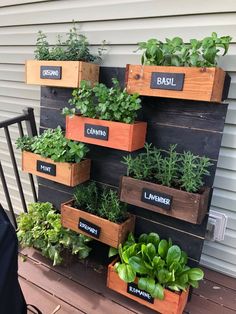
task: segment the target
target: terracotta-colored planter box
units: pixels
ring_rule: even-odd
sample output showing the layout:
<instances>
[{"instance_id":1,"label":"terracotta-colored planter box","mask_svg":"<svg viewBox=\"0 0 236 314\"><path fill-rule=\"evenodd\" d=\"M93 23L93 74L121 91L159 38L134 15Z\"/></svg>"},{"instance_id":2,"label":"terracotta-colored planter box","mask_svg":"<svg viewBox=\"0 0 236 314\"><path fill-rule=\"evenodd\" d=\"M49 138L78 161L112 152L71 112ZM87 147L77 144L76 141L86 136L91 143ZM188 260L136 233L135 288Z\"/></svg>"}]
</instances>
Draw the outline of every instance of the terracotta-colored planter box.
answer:
<instances>
[{"instance_id":1,"label":"terracotta-colored planter box","mask_svg":"<svg viewBox=\"0 0 236 314\"><path fill-rule=\"evenodd\" d=\"M78 61L59 61L28 60L26 63L26 84L32 84L48 86L67 87L75 88L80 86L81 79L82 80L90 81L92 85L93 84L99 81L99 65L91 63L84 62Z\"/></svg>"},{"instance_id":2,"label":"terracotta-colored planter box","mask_svg":"<svg viewBox=\"0 0 236 314\"><path fill-rule=\"evenodd\" d=\"M228 98L224 91L224 86L226 74L221 68L215 67L206 68L192 67L157 66L128 65L126 68L126 85L128 93L138 93L141 95L173 98L195 100L214 102L221 102L223 98Z\"/></svg>"},{"instance_id":3,"label":"terracotta-colored planter box","mask_svg":"<svg viewBox=\"0 0 236 314\"><path fill-rule=\"evenodd\" d=\"M120 224L112 222L97 216L75 208L71 206L73 206L73 199L61 205L61 217L62 225L66 228L68 228L82 234L84 234L99 241L116 248L125 241L129 233L134 231L135 221L135 216L130 214L127 220Z\"/></svg>"},{"instance_id":4,"label":"terracotta-colored planter box","mask_svg":"<svg viewBox=\"0 0 236 314\"><path fill-rule=\"evenodd\" d=\"M139 149L144 147L146 135L147 122L136 122L133 124L129 124L117 122L95 119L79 116L81 115L76 115L72 117L68 116L66 118L66 138L91 144L122 150L131 152Z\"/></svg>"},{"instance_id":5,"label":"terracotta-colored planter box","mask_svg":"<svg viewBox=\"0 0 236 314\"><path fill-rule=\"evenodd\" d=\"M107 287L121 294L146 306L147 307L152 309L160 313L167 314L181 314L183 311L187 303L188 295L189 291L178 293L165 289L164 293L165 297L164 300L153 299L152 303L146 300L144 300L138 296L131 294L130 291L134 291L135 287L131 286L119 278L119 276L116 272L114 266L116 259L108 266ZM150 295L144 292L145 295ZM142 290L137 289L141 292ZM137 285L137 280L135 282Z\"/></svg>"},{"instance_id":6,"label":"terracotta-colored planter box","mask_svg":"<svg viewBox=\"0 0 236 314\"><path fill-rule=\"evenodd\" d=\"M37 154L31 152L23 151L22 154L22 170L29 173L45 178L49 180L73 187L90 179L90 174L91 160L87 159L83 160L79 163L54 162L51 158L44 158Z\"/></svg>"},{"instance_id":7,"label":"terracotta-colored planter box","mask_svg":"<svg viewBox=\"0 0 236 314\"><path fill-rule=\"evenodd\" d=\"M204 188L202 194L195 193L191 193L149 182L135 179L127 176L122 176L120 183L120 200L127 203L175 218L196 224L201 224L202 220L203 220L208 209L208 204L210 192L210 188Z\"/></svg>"}]
</instances>

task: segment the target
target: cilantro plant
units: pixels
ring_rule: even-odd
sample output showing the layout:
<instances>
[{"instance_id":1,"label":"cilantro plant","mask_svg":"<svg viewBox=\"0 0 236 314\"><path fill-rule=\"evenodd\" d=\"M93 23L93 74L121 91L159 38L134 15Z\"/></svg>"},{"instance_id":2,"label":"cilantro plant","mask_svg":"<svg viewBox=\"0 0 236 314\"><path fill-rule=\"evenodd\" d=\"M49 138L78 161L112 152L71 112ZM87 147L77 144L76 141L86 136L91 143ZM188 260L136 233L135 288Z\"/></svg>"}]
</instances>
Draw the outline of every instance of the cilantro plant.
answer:
<instances>
[{"instance_id":1,"label":"cilantro plant","mask_svg":"<svg viewBox=\"0 0 236 314\"><path fill-rule=\"evenodd\" d=\"M57 129L49 129L45 130L42 134L38 136L32 137L25 136L17 139L16 144L19 149L32 152L46 158L50 158L56 162L66 162L77 163L81 161L87 155L88 149L86 145L82 143L70 140L65 138L62 131L60 127L55 128Z\"/></svg>"},{"instance_id":2,"label":"cilantro plant","mask_svg":"<svg viewBox=\"0 0 236 314\"><path fill-rule=\"evenodd\" d=\"M87 243L92 240L86 236L77 233L68 229L65 229L61 224L60 214L55 211L50 203L46 202L47 203L31 203L28 207L28 213L21 213L17 218L18 225L17 234L20 244L24 247L33 247L40 250L44 256L48 257L53 261L53 265L57 265L63 263L63 252L68 251L82 259L86 258L91 250Z\"/></svg>"},{"instance_id":3,"label":"cilantro plant","mask_svg":"<svg viewBox=\"0 0 236 314\"><path fill-rule=\"evenodd\" d=\"M128 238L128 239L124 244L120 244L119 249L111 248L109 253L109 257L119 254L120 261L115 264L115 268L120 278L127 283L134 282L135 278L138 278L138 288L149 293L153 298L164 299L165 295L164 289L166 288L173 291L185 291L190 286L197 288L198 286L198 281L203 279L204 273L200 268L190 268L187 264L188 257L186 253L180 249L178 245L173 245L171 239L167 240L161 239L157 233L151 233L147 234L142 234L137 241L131 233Z\"/></svg>"},{"instance_id":4,"label":"cilantro plant","mask_svg":"<svg viewBox=\"0 0 236 314\"><path fill-rule=\"evenodd\" d=\"M66 115L75 115L78 111L82 115L86 117L93 118L97 118L103 120L115 121L122 122L130 124L134 122L137 116L137 112L141 107L141 101L138 96L138 94L128 94L126 90L120 88L119 83L117 79L113 78L113 87L109 88L102 83L98 83L92 87L87 81L82 81L80 88L74 90L72 94L73 98L69 100L70 105L74 108L64 108L63 113Z\"/></svg>"},{"instance_id":5,"label":"cilantro plant","mask_svg":"<svg viewBox=\"0 0 236 314\"><path fill-rule=\"evenodd\" d=\"M85 35L80 34L75 24L67 34L67 39L64 41L61 40L61 36L58 35L56 45L51 47L47 40L47 36L41 31L39 30L36 44L35 57L38 60L46 60L67 61L78 61L93 62L97 62L101 60L101 56L104 50L105 50L103 46L98 49L98 56L91 54L89 47L89 43Z\"/></svg>"},{"instance_id":6,"label":"cilantro plant","mask_svg":"<svg viewBox=\"0 0 236 314\"><path fill-rule=\"evenodd\" d=\"M122 222L127 219L128 216L126 208L126 204L120 202L117 192L111 189L107 188L98 187L95 182L91 182L86 185L79 185L76 189L74 193L74 206L77 208L98 216L113 222L118 223Z\"/></svg>"},{"instance_id":7,"label":"cilantro plant","mask_svg":"<svg viewBox=\"0 0 236 314\"><path fill-rule=\"evenodd\" d=\"M154 147L150 144L145 143L145 149L146 151L134 157L130 155L123 157L123 162L127 167L127 176L130 176L136 179L153 182L166 186L181 189L190 192L199 192L204 183L203 178L209 174L209 168L212 164L209 158L202 156L202 157L195 155L188 151L181 154L176 152L176 145L171 145L168 151Z\"/></svg>"},{"instance_id":8,"label":"cilantro plant","mask_svg":"<svg viewBox=\"0 0 236 314\"><path fill-rule=\"evenodd\" d=\"M157 39L150 39L146 42L138 42L139 47L138 50L144 51L141 58L141 63L145 65L175 66L200 67L213 67L217 65L217 62L220 55L224 56L228 51L229 45L232 39L230 36L226 36L218 37L214 31L211 36L203 38L202 40L192 39L188 43L184 43L183 39L179 37L175 37L171 39L166 38L165 43Z\"/></svg>"}]
</instances>

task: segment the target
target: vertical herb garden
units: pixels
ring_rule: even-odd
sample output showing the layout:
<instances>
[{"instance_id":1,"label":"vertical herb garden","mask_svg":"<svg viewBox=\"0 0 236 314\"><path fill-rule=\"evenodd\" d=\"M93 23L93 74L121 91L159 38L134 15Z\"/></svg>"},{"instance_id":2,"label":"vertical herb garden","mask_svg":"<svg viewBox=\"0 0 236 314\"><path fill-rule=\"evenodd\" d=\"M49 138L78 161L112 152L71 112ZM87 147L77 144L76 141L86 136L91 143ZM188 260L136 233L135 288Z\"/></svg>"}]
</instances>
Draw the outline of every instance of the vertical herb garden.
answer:
<instances>
[{"instance_id":1,"label":"vertical herb garden","mask_svg":"<svg viewBox=\"0 0 236 314\"><path fill-rule=\"evenodd\" d=\"M18 238L23 246L33 246L59 265L63 260L63 251L68 250L82 258L88 257L92 246L104 256L103 262L108 264L107 287L160 313L182 313L187 302L190 288L197 288L204 275L198 266L204 240L213 188L213 184L227 109L227 104L221 101L227 97L230 78L217 64L218 56L226 54L231 40L230 36L218 37L216 33L201 40L192 39L186 44L179 36L164 42L153 39L138 44L142 52L141 65L129 65L125 68L101 67L98 79L98 69L79 64L85 70L76 84L62 83L68 74L66 67L57 62L94 62L98 57L90 55L87 39L72 28L65 43L59 38L55 47L51 49L44 33L39 33L35 58L39 60L37 74L34 65L27 63L27 83L43 84L41 91L40 135L36 137L23 137L17 140L17 147L22 150L22 170L38 175L39 203L30 205L29 213L19 216ZM67 66L74 72L79 66L71 63ZM59 77L43 77L43 75L55 75L56 70Z\"/></svg>"}]
</instances>

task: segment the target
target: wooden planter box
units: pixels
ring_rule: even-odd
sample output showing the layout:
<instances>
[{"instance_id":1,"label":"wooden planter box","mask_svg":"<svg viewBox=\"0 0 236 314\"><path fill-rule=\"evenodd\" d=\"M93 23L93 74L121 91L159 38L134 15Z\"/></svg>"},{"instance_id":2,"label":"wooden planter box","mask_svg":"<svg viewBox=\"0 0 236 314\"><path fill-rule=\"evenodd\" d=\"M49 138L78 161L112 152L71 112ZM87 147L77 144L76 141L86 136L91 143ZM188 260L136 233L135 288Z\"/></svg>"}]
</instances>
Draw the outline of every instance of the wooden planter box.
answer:
<instances>
[{"instance_id":1,"label":"wooden planter box","mask_svg":"<svg viewBox=\"0 0 236 314\"><path fill-rule=\"evenodd\" d=\"M29 173L45 178L49 180L73 187L81 183L86 181L90 179L90 174L91 160L87 159L83 160L79 163L54 162L51 158L44 158L37 154L31 152L23 151L22 154L22 170Z\"/></svg>"},{"instance_id":2,"label":"wooden planter box","mask_svg":"<svg viewBox=\"0 0 236 314\"><path fill-rule=\"evenodd\" d=\"M72 117L66 116L66 138L74 140L106 147L122 150L131 152L139 149L144 147L146 135L147 122L136 122L133 124L129 124L123 123L89 118L83 117L79 115L76 115Z\"/></svg>"},{"instance_id":3,"label":"wooden planter box","mask_svg":"<svg viewBox=\"0 0 236 314\"><path fill-rule=\"evenodd\" d=\"M221 68L214 68L184 67L162 66L127 65L126 70L126 79L127 91L130 93L139 93L140 95L153 96L172 98L196 100L215 102L221 102L222 98L227 99L229 85L224 91L224 86L226 74ZM227 80L229 80L229 76L227 76Z\"/></svg>"},{"instance_id":4,"label":"wooden planter box","mask_svg":"<svg viewBox=\"0 0 236 314\"><path fill-rule=\"evenodd\" d=\"M136 283L137 285L137 279L134 283L128 284L120 279L119 275L115 272L114 265L117 260L114 260L108 267L107 287L121 294L146 306L147 307L152 309L160 313L167 314L181 314L186 306L189 291L178 293L173 292L169 290L165 289L164 293L165 297L164 300L152 299L148 293L144 292L146 298L142 298L139 296L135 296L139 294L137 293L143 291L137 288Z\"/></svg>"},{"instance_id":5,"label":"wooden planter box","mask_svg":"<svg viewBox=\"0 0 236 314\"><path fill-rule=\"evenodd\" d=\"M135 216L130 214L128 219L124 222L120 224L114 223L102 218L97 216L75 208L71 206L73 206L73 199L61 205L61 215L62 225L66 228L68 228L82 234L84 234L99 241L116 248L125 241L129 233L134 231L135 220Z\"/></svg>"},{"instance_id":6,"label":"wooden planter box","mask_svg":"<svg viewBox=\"0 0 236 314\"><path fill-rule=\"evenodd\" d=\"M26 63L26 84L34 84L47 86L68 87L75 88L80 86L81 79L82 80L90 81L93 84L99 81L99 65L85 62L77 61L47 61L27 60Z\"/></svg>"},{"instance_id":7,"label":"wooden planter box","mask_svg":"<svg viewBox=\"0 0 236 314\"><path fill-rule=\"evenodd\" d=\"M201 224L208 210L208 203L209 199L210 189L205 187L202 194L195 193L191 193L172 188L157 184L139 180L130 177L122 176L120 184L120 200L127 203L143 208L162 214L182 220L195 224Z\"/></svg>"}]
</instances>

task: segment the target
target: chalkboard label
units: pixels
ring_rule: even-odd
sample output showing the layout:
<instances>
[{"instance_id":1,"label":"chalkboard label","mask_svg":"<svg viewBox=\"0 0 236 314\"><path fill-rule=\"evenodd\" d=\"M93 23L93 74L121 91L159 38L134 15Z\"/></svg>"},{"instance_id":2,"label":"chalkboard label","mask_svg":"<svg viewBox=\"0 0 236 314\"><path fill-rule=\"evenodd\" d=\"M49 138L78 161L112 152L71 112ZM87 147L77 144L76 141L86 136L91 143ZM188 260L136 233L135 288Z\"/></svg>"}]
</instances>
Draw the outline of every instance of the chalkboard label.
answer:
<instances>
[{"instance_id":1,"label":"chalkboard label","mask_svg":"<svg viewBox=\"0 0 236 314\"><path fill-rule=\"evenodd\" d=\"M49 79L60 80L61 78L62 71L62 67L60 66L40 66L40 78L43 79Z\"/></svg>"},{"instance_id":2,"label":"chalkboard label","mask_svg":"<svg viewBox=\"0 0 236 314\"><path fill-rule=\"evenodd\" d=\"M92 237L98 238L100 237L100 233L101 229L100 227L82 218L80 218L79 221L78 227L81 231L82 230L88 234L94 236Z\"/></svg>"},{"instance_id":3,"label":"chalkboard label","mask_svg":"<svg viewBox=\"0 0 236 314\"><path fill-rule=\"evenodd\" d=\"M128 293L141 299L153 304L154 302L154 298L147 292L138 288L138 286L134 283L128 283L127 286L127 293Z\"/></svg>"},{"instance_id":4,"label":"chalkboard label","mask_svg":"<svg viewBox=\"0 0 236 314\"><path fill-rule=\"evenodd\" d=\"M85 124L84 129L84 136L86 137L98 139L107 141L108 139L109 132L109 128L104 126L89 124Z\"/></svg>"},{"instance_id":5,"label":"chalkboard label","mask_svg":"<svg viewBox=\"0 0 236 314\"><path fill-rule=\"evenodd\" d=\"M181 91L182 89L183 91L183 86L185 74L183 73L173 73L157 72L153 72L151 76L151 81L150 88L153 89L175 90Z\"/></svg>"},{"instance_id":6,"label":"chalkboard label","mask_svg":"<svg viewBox=\"0 0 236 314\"><path fill-rule=\"evenodd\" d=\"M162 193L143 188L141 197L141 201L146 203L160 207L167 210L171 209L172 197L172 196Z\"/></svg>"},{"instance_id":7,"label":"chalkboard label","mask_svg":"<svg viewBox=\"0 0 236 314\"><path fill-rule=\"evenodd\" d=\"M38 160L37 161L37 171L43 173L53 176L56 176L56 165L49 163Z\"/></svg>"}]
</instances>

